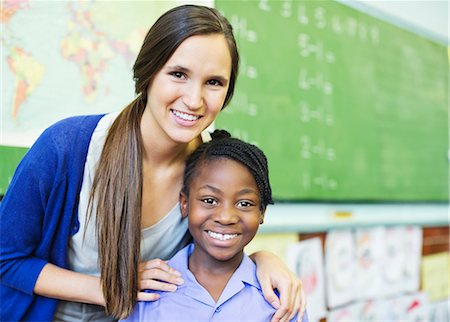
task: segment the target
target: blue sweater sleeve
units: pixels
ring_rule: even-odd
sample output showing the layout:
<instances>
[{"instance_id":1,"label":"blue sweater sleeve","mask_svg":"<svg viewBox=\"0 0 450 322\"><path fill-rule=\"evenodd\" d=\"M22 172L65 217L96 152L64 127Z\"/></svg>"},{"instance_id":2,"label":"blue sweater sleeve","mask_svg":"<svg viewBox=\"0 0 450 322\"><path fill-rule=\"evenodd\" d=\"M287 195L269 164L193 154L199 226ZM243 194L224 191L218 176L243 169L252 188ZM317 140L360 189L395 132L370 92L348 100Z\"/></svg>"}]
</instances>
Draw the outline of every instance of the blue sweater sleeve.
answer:
<instances>
[{"instance_id":1,"label":"blue sweater sleeve","mask_svg":"<svg viewBox=\"0 0 450 322\"><path fill-rule=\"evenodd\" d=\"M0 321L51 321L57 304L57 300L33 294L35 283L42 269L48 262L63 268L68 268L67 252L69 239L79 228L77 214L79 193L81 188L85 162L92 134L102 115L72 117L58 122L47 129L30 149L19 165L0 205L0 295L2 304L0 306Z\"/></svg>"},{"instance_id":2,"label":"blue sweater sleeve","mask_svg":"<svg viewBox=\"0 0 450 322\"><path fill-rule=\"evenodd\" d=\"M81 187L85 161L91 136L102 115L72 117L58 122L45 130L21 161L16 171L0 206L0 276L1 284L10 288L32 295L36 281L44 265L49 262L67 269L67 245L69 237L78 230L79 226L77 218L78 198Z\"/></svg>"},{"instance_id":3,"label":"blue sweater sleeve","mask_svg":"<svg viewBox=\"0 0 450 322\"><path fill-rule=\"evenodd\" d=\"M21 161L10 184L3 200L0 205L0 239L1 243L0 254L0 275L1 283L29 294L33 293L35 283L40 272L47 261L35 256L41 240L46 208L52 187L55 183L55 177L57 173L57 157L54 149L49 131L45 131L31 148Z\"/></svg>"}]
</instances>

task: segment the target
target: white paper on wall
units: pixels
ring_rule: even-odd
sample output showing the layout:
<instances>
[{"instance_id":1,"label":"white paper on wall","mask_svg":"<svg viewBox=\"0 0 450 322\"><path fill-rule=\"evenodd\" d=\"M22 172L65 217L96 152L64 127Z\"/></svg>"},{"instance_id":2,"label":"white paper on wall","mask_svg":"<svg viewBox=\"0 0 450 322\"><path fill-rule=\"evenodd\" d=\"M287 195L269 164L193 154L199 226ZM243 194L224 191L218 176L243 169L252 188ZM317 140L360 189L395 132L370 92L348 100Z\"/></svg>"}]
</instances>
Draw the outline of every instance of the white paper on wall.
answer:
<instances>
[{"instance_id":1,"label":"white paper on wall","mask_svg":"<svg viewBox=\"0 0 450 322\"><path fill-rule=\"evenodd\" d=\"M404 274L404 292L415 292L419 290L420 286L420 273L422 253L422 229L417 226L408 226L405 230L403 250L405 255Z\"/></svg>"},{"instance_id":2,"label":"white paper on wall","mask_svg":"<svg viewBox=\"0 0 450 322\"><path fill-rule=\"evenodd\" d=\"M383 321L383 313L385 309L384 306L384 302L380 300L374 300L371 299L363 301L357 302L354 305L355 314L358 321L365 322L376 322Z\"/></svg>"},{"instance_id":3,"label":"white paper on wall","mask_svg":"<svg viewBox=\"0 0 450 322\"><path fill-rule=\"evenodd\" d=\"M293 244L290 244L288 248L287 247L286 257L288 265L302 280L302 286L307 299L307 310L310 321L317 320L326 316L324 284L324 264L321 238L313 238Z\"/></svg>"},{"instance_id":4,"label":"white paper on wall","mask_svg":"<svg viewBox=\"0 0 450 322\"><path fill-rule=\"evenodd\" d=\"M384 279L383 292L384 296L388 297L401 294L402 293L404 277L403 279L404 271L403 273L404 261L403 244L402 240L405 233L405 227L390 227L385 229L384 254L382 275Z\"/></svg>"},{"instance_id":5,"label":"white paper on wall","mask_svg":"<svg viewBox=\"0 0 450 322\"><path fill-rule=\"evenodd\" d=\"M384 237L384 227L375 227L373 228L364 228L356 229L355 233L356 261L356 268L357 272L356 279L356 291L358 295L358 299L376 299L383 295L383 277L380 273L382 270L384 245L383 247Z\"/></svg>"},{"instance_id":6,"label":"white paper on wall","mask_svg":"<svg viewBox=\"0 0 450 322\"><path fill-rule=\"evenodd\" d=\"M398 297L389 298L384 300L385 305L384 306L385 309L383 313L383 317L382 320L385 321L394 322L398 322L403 320L405 316L405 301L403 297L401 296L396 296Z\"/></svg>"},{"instance_id":7,"label":"white paper on wall","mask_svg":"<svg viewBox=\"0 0 450 322\"><path fill-rule=\"evenodd\" d=\"M427 295L422 292L418 292L413 294L405 296L405 311L406 315L405 320L407 321L416 322L427 321L429 315L428 308L428 302Z\"/></svg>"},{"instance_id":8,"label":"white paper on wall","mask_svg":"<svg viewBox=\"0 0 450 322\"><path fill-rule=\"evenodd\" d=\"M358 311L358 304L348 304L350 305L345 305L334 309L329 311L327 315L327 322L362 322L359 320Z\"/></svg>"},{"instance_id":9,"label":"white paper on wall","mask_svg":"<svg viewBox=\"0 0 450 322\"><path fill-rule=\"evenodd\" d=\"M385 297L388 297L418 290L420 281L421 243L422 245L422 232L420 228L414 227L399 226L386 228L384 242L383 276L383 293Z\"/></svg>"},{"instance_id":10,"label":"white paper on wall","mask_svg":"<svg viewBox=\"0 0 450 322\"><path fill-rule=\"evenodd\" d=\"M450 298L446 299L442 301L434 302L429 303L428 308L428 320L425 321L435 322L450 321Z\"/></svg>"},{"instance_id":11,"label":"white paper on wall","mask_svg":"<svg viewBox=\"0 0 450 322\"><path fill-rule=\"evenodd\" d=\"M354 239L351 230L335 230L327 233L325 244L326 276L327 304L330 309L346 304L357 298L355 290L356 263Z\"/></svg>"},{"instance_id":12,"label":"white paper on wall","mask_svg":"<svg viewBox=\"0 0 450 322\"><path fill-rule=\"evenodd\" d=\"M391 298L385 300L386 305L385 306L384 316L382 318L383 321L398 322L408 321L412 322L416 322L429 321L428 318L429 314L428 307L429 307L427 297L425 293L421 292L417 292L413 294L402 295Z\"/></svg>"}]
</instances>

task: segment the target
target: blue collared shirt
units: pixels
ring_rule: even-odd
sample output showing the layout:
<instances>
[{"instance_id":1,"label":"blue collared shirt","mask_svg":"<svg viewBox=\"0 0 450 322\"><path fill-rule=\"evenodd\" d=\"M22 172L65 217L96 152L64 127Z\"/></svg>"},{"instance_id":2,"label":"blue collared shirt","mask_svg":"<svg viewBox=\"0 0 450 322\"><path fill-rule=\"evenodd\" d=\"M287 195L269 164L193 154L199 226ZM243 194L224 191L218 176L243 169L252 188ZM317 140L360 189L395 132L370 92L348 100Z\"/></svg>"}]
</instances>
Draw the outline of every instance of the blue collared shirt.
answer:
<instances>
[{"instance_id":1,"label":"blue collared shirt","mask_svg":"<svg viewBox=\"0 0 450 322\"><path fill-rule=\"evenodd\" d=\"M177 321L253 321L262 322L271 320L275 310L263 297L261 287L256 276L256 266L245 254L240 265L230 279L217 302L211 296L206 289L197 282L194 276L188 269L188 259L194 248L192 243L178 252L168 263L172 267L180 272L185 281L184 285L178 286L177 292L155 292L161 295L159 300L152 302L138 302L132 313L125 321L129 322L140 321L156 321L160 322ZM309 322L305 314L302 322Z\"/></svg>"}]
</instances>

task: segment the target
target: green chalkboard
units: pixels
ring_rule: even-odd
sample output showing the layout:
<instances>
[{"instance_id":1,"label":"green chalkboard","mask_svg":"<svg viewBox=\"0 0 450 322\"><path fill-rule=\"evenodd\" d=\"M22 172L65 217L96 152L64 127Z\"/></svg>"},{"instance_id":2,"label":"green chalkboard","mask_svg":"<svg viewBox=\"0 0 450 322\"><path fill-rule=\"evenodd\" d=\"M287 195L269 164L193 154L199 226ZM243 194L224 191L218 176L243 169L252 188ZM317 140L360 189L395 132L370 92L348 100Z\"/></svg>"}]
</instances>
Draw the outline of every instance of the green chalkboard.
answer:
<instances>
[{"instance_id":1,"label":"green chalkboard","mask_svg":"<svg viewBox=\"0 0 450 322\"><path fill-rule=\"evenodd\" d=\"M20 161L28 150L28 148L24 148L4 146L0 146L0 196L4 195L9 184L11 180L15 170Z\"/></svg>"},{"instance_id":2,"label":"green chalkboard","mask_svg":"<svg viewBox=\"0 0 450 322\"><path fill-rule=\"evenodd\" d=\"M238 1L216 0L216 5L231 21L235 30L242 60L235 95L230 105L219 116L216 127L229 129L232 134L255 143L265 151L268 157L274 198L284 200L339 201L377 201L440 202L449 199L448 126L448 79L449 69L447 48L443 45L349 7L341 3L330 1Z\"/></svg>"}]
</instances>

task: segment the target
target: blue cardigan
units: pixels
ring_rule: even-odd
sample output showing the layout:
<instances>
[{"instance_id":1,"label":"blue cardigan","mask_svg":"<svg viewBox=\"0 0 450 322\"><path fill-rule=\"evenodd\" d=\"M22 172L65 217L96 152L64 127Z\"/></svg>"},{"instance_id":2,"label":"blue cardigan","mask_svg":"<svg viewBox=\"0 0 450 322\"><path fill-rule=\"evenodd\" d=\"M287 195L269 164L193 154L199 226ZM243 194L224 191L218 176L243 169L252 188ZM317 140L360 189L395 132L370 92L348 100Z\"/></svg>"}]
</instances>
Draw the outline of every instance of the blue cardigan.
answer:
<instances>
[{"instance_id":1,"label":"blue cardigan","mask_svg":"<svg viewBox=\"0 0 450 322\"><path fill-rule=\"evenodd\" d=\"M0 321L52 321L57 300L35 295L33 292L36 281L44 265L51 263L64 268L68 266L67 253L69 237L79 230L77 211L79 194L81 187L87 153L93 131L103 115L72 117L61 121L45 130L21 161L0 205Z\"/></svg>"}]
</instances>

